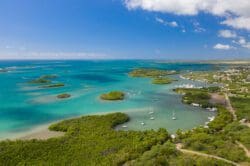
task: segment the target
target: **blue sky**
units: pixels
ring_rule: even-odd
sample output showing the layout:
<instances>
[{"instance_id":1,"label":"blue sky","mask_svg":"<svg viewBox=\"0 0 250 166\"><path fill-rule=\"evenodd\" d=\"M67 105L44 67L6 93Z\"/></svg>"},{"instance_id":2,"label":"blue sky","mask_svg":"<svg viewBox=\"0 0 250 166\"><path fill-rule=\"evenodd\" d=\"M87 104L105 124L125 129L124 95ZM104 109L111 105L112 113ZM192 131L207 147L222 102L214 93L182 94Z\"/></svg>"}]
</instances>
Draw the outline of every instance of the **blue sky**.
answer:
<instances>
[{"instance_id":1,"label":"blue sky","mask_svg":"<svg viewBox=\"0 0 250 166\"><path fill-rule=\"evenodd\" d=\"M178 0L95 0L17 0L0 0L0 59L183 59L187 60L204 59L233 59L250 58L250 2L247 0L239 0L242 5L235 5L232 0L222 0L221 4L211 3L216 1L206 0L201 2L196 0L186 0L191 3L185 4L180 4L184 1ZM179 5L174 4L178 1Z\"/></svg>"}]
</instances>

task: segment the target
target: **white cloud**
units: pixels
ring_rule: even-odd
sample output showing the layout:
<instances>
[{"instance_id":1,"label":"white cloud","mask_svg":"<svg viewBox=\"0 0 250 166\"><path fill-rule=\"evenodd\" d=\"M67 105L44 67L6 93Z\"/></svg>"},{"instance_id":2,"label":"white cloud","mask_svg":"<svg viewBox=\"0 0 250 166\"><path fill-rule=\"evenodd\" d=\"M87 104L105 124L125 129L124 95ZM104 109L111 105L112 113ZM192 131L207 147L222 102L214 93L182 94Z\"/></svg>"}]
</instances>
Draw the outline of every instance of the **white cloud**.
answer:
<instances>
[{"instance_id":1,"label":"white cloud","mask_svg":"<svg viewBox=\"0 0 250 166\"><path fill-rule=\"evenodd\" d=\"M236 38L237 36L237 35L234 31L228 30L220 30L218 35L219 37L228 38Z\"/></svg>"},{"instance_id":2,"label":"white cloud","mask_svg":"<svg viewBox=\"0 0 250 166\"><path fill-rule=\"evenodd\" d=\"M178 25L176 21L171 21L173 22L169 22L169 25L173 27L178 27Z\"/></svg>"},{"instance_id":3,"label":"white cloud","mask_svg":"<svg viewBox=\"0 0 250 166\"><path fill-rule=\"evenodd\" d=\"M169 22L162 19L163 18L156 17L155 20L160 23L166 26L177 27L178 27L178 23L175 21L173 21Z\"/></svg>"},{"instance_id":4,"label":"white cloud","mask_svg":"<svg viewBox=\"0 0 250 166\"><path fill-rule=\"evenodd\" d=\"M250 49L250 42L247 43L241 46L248 49Z\"/></svg>"},{"instance_id":5,"label":"white cloud","mask_svg":"<svg viewBox=\"0 0 250 166\"><path fill-rule=\"evenodd\" d=\"M229 45L225 44L221 44L219 43L217 44L212 48L222 50L228 50L233 49L233 47Z\"/></svg>"},{"instance_id":6,"label":"white cloud","mask_svg":"<svg viewBox=\"0 0 250 166\"><path fill-rule=\"evenodd\" d=\"M239 37L238 41L233 40L233 43L237 44L244 48L250 49L250 42L245 39L245 38L241 36L242 37Z\"/></svg>"},{"instance_id":7,"label":"white cloud","mask_svg":"<svg viewBox=\"0 0 250 166\"><path fill-rule=\"evenodd\" d=\"M250 0L237 0L237 2L234 0L124 0L125 4L128 9L135 9L140 8L144 10L151 11L161 12L166 13L172 13L178 15L196 15L201 12L208 13L218 16L223 17L225 20L221 23L233 27L233 28L250 30Z\"/></svg>"},{"instance_id":8,"label":"white cloud","mask_svg":"<svg viewBox=\"0 0 250 166\"><path fill-rule=\"evenodd\" d=\"M238 43L242 45L246 44L246 42L245 38L241 37L238 42Z\"/></svg>"},{"instance_id":9,"label":"white cloud","mask_svg":"<svg viewBox=\"0 0 250 166\"><path fill-rule=\"evenodd\" d=\"M234 18L229 18L221 23L232 27L238 29L245 29L250 30L250 17L238 17ZM249 2L250 4L250 1ZM249 9L250 11L250 8Z\"/></svg>"},{"instance_id":10,"label":"white cloud","mask_svg":"<svg viewBox=\"0 0 250 166\"><path fill-rule=\"evenodd\" d=\"M162 19L158 17L155 18L157 22L164 24L165 21Z\"/></svg>"}]
</instances>

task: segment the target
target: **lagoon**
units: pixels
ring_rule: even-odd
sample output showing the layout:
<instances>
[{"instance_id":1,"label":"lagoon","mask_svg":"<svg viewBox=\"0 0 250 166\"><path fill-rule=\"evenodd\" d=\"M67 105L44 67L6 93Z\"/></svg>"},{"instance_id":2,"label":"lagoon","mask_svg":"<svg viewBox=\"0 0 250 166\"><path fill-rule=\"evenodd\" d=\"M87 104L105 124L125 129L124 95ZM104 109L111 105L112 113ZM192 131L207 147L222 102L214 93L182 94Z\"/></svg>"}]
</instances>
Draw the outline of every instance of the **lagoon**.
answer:
<instances>
[{"instance_id":1,"label":"lagoon","mask_svg":"<svg viewBox=\"0 0 250 166\"><path fill-rule=\"evenodd\" d=\"M171 132L175 132L179 128L184 129L190 129L196 126L203 125L208 121L208 117L214 116L215 112L210 112L200 108L187 105L181 103L181 96L171 90L177 86L184 84L193 84L199 86L205 86L204 83L182 79L179 74L169 76L178 80L170 84L158 85L152 84L151 78L132 78L127 74L132 70L138 68L153 68L169 70L176 70L182 73L189 71L213 70L213 64L207 64L180 62L176 63L172 62L159 63L159 61L143 60L109 60L103 61L99 60L79 61L40 61L0 61L0 68L9 71L0 73L0 139L14 138L21 133L23 133L55 121L77 116L113 112L126 112L130 117L130 121L124 125L127 126L126 130L142 130L164 128ZM43 75L56 75L56 78L51 79L52 83L62 83L66 86L54 88L42 88L38 85L29 84L29 82ZM99 96L104 93L116 90L125 92L125 99L121 101L106 101L100 100ZM65 93L70 94L72 97L62 100L58 99L57 95ZM172 120L172 115L174 111L177 120ZM123 129L121 125L116 129ZM146 125L141 125L142 121ZM149 119L153 116L154 120ZM148 112L154 112L152 115Z\"/></svg>"}]
</instances>

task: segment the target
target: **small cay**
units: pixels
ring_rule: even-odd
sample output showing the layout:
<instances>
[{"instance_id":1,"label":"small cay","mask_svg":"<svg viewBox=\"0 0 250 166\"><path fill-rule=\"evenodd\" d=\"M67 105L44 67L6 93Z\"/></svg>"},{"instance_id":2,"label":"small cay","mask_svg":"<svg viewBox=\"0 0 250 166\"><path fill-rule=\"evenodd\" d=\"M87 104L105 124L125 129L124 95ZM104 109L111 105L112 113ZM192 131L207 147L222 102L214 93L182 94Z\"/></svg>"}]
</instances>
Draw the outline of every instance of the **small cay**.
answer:
<instances>
[{"instance_id":1,"label":"small cay","mask_svg":"<svg viewBox=\"0 0 250 166\"><path fill-rule=\"evenodd\" d=\"M61 83L54 83L56 84L51 84L42 86L39 88L56 88L65 86L65 84Z\"/></svg>"},{"instance_id":2,"label":"small cay","mask_svg":"<svg viewBox=\"0 0 250 166\"><path fill-rule=\"evenodd\" d=\"M99 97L103 100L123 100L125 97L125 93L121 91L111 91L111 92L104 94L103 94Z\"/></svg>"},{"instance_id":3,"label":"small cay","mask_svg":"<svg viewBox=\"0 0 250 166\"><path fill-rule=\"evenodd\" d=\"M30 81L29 83L36 84L42 84L51 83L51 82L50 78L51 79L57 78L57 75L42 75L44 76L40 76L40 77Z\"/></svg>"},{"instance_id":4,"label":"small cay","mask_svg":"<svg viewBox=\"0 0 250 166\"><path fill-rule=\"evenodd\" d=\"M65 94L61 94L57 95L57 98L60 99L70 98L72 96L70 94L64 93Z\"/></svg>"}]
</instances>

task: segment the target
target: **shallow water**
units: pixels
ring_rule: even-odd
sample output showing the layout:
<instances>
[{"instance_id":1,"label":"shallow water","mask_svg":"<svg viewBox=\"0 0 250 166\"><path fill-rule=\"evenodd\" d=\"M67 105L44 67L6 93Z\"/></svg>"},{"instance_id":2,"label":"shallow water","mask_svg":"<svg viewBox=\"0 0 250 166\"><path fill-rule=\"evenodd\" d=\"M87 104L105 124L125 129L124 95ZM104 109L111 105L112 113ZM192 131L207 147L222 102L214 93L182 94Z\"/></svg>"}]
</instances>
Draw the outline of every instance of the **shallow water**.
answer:
<instances>
[{"instance_id":1,"label":"shallow water","mask_svg":"<svg viewBox=\"0 0 250 166\"><path fill-rule=\"evenodd\" d=\"M182 72L194 70L212 70L214 65L204 64L180 63L160 63L152 61L0 61L0 68L6 68L10 71L0 74L0 138L11 138L19 133L30 130L38 126L62 119L82 115L119 111L128 113L131 117L131 121L127 123L128 129L139 130L163 128L167 128L170 132L175 132L178 128L185 129L189 129L199 125L204 125L208 117L215 114L202 109L182 104L180 95L174 93L172 90L176 85L180 85L184 83L191 83L200 86L204 85L201 83L180 79L178 75L172 76L180 80L169 85L152 85L150 79L144 78L131 78L126 74L133 69L140 67L160 68L162 69L177 70ZM55 74L59 76L52 82L63 82L67 86L58 88L42 89L26 82L47 74ZM126 100L114 102L100 100L98 95L112 90L121 90L126 92ZM58 100L56 95L61 93L69 93L73 96L68 99ZM150 116L147 112L154 111L154 120L149 120ZM172 115L174 111L177 119L172 121ZM146 125L141 125L142 120ZM122 126L117 127L122 129Z\"/></svg>"}]
</instances>

